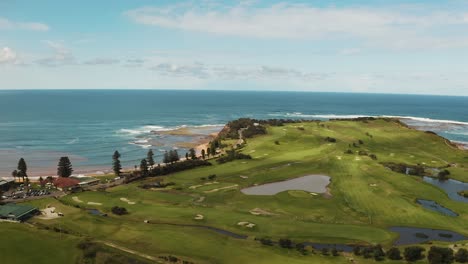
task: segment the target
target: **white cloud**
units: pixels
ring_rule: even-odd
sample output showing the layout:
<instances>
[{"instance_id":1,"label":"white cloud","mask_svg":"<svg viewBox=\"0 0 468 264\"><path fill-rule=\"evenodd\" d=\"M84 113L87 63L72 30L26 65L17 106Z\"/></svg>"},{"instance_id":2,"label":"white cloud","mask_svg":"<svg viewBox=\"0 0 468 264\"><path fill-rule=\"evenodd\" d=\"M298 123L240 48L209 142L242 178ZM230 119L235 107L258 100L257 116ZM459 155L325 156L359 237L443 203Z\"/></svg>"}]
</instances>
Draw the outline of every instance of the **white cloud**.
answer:
<instances>
[{"instance_id":1,"label":"white cloud","mask_svg":"<svg viewBox=\"0 0 468 264\"><path fill-rule=\"evenodd\" d=\"M13 63L17 62L17 55L15 51L8 47L2 47L4 48L0 49L0 64L6 64Z\"/></svg>"},{"instance_id":2,"label":"white cloud","mask_svg":"<svg viewBox=\"0 0 468 264\"><path fill-rule=\"evenodd\" d=\"M84 62L84 64L91 65L107 65L118 64L120 61L118 59L106 58L94 58L96 59L89 60Z\"/></svg>"},{"instance_id":3,"label":"white cloud","mask_svg":"<svg viewBox=\"0 0 468 264\"><path fill-rule=\"evenodd\" d=\"M0 30L21 30L42 31L47 31L49 30L49 26L45 24L37 22L18 22L12 21L8 19L0 17Z\"/></svg>"},{"instance_id":4,"label":"white cloud","mask_svg":"<svg viewBox=\"0 0 468 264\"><path fill-rule=\"evenodd\" d=\"M209 75L208 70L205 65L200 63L186 64L161 63L151 68L153 70L164 76L175 76L186 77L207 78Z\"/></svg>"},{"instance_id":5,"label":"white cloud","mask_svg":"<svg viewBox=\"0 0 468 264\"><path fill-rule=\"evenodd\" d=\"M339 8L335 7L315 7L310 5L281 3L266 7L254 7L250 5L225 6L221 7L204 6L200 7L188 4L180 4L163 7L144 7L128 11L124 13L136 23L174 29L215 34L257 38L300 39L324 39L333 38L337 39L354 38L365 40L370 44L396 48L417 48L421 47L438 48L468 46L468 37L459 37L468 34L467 27L468 23L467 14L457 10L453 11L440 11L429 8L390 7L386 8L354 7ZM437 36L442 27L461 25L456 33L450 36Z\"/></svg>"},{"instance_id":6,"label":"white cloud","mask_svg":"<svg viewBox=\"0 0 468 264\"><path fill-rule=\"evenodd\" d=\"M53 54L47 57L37 60L36 63L40 64L40 65L52 67L64 65L71 65L76 64L76 60L72 52L72 51L67 48L60 42L48 41L44 41L44 42L48 47L52 49L53 53Z\"/></svg>"}]
</instances>

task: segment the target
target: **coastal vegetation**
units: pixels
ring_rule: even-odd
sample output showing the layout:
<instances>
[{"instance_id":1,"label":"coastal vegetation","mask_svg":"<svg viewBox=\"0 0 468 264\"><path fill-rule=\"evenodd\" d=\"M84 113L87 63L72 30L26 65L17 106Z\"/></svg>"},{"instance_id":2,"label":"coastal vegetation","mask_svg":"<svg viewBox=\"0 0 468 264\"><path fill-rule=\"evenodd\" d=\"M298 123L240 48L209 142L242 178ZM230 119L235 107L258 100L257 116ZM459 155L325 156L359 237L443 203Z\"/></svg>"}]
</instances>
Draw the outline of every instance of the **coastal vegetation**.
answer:
<instances>
[{"instance_id":1,"label":"coastal vegetation","mask_svg":"<svg viewBox=\"0 0 468 264\"><path fill-rule=\"evenodd\" d=\"M84 253L76 246L85 237L90 238L91 247L105 243L130 250L135 258L168 260L176 258L179 263L242 263L348 263L352 260L360 263L418 261L452 260L461 262L466 256L468 229L468 209L465 202L451 200L443 190L421 180L421 176L438 177L438 171L448 170L451 178L467 182L468 154L448 144L442 137L408 128L396 120L367 118L354 120L296 122L245 120L231 123L217 139L211 141L209 153L218 152L212 159L191 159L177 161L165 155L165 162L151 168L146 157L146 168L142 167L134 173L148 172L137 181L99 191L92 191L72 194L56 199L49 198L26 202L41 209L51 205L65 214L63 218L44 220L36 217L28 221L42 234L58 228L60 234L71 241L70 254L78 259ZM327 194L288 189L273 195L246 195L240 191L244 188L300 178L306 175L326 175L331 178ZM458 213L455 217L428 210L417 203L417 199L428 199ZM257 132L239 149L236 145L240 132L244 136L246 126L264 127L266 133ZM401 242L405 234L392 231L391 227L421 228L409 236L410 242ZM448 230L437 233L435 241L414 245L413 239L431 239L427 230ZM93 215L86 210L94 207L107 216ZM128 214L118 215L112 214L116 208L125 208ZM455 232L466 239L456 239L449 231ZM217 162L221 158L230 162ZM327 137L337 141L330 142Z\"/></svg>"},{"instance_id":2,"label":"coastal vegetation","mask_svg":"<svg viewBox=\"0 0 468 264\"><path fill-rule=\"evenodd\" d=\"M70 177L72 174L73 170L71 162L69 158L67 157L61 157L59 161L57 171L57 175L60 177Z\"/></svg>"}]
</instances>

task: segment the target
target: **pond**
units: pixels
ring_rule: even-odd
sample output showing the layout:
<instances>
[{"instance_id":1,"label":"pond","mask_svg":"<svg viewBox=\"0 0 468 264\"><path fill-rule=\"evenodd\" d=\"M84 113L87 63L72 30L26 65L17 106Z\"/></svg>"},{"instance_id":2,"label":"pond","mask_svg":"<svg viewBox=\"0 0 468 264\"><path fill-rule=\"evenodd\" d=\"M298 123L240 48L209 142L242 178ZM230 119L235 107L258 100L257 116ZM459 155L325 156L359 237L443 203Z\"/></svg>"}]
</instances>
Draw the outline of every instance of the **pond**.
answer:
<instances>
[{"instance_id":1,"label":"pond","mask_svg":"<svg viewBox=\"0 0 468 264\"><path fill-rule=\"evenodd\" d=\"M440 181L436 178L433 178L425 176L423 179L424 181L440 188L444 190L447 194L450 199L457 201L468 203L468 198L461 196L461 195L457 193L460 192L464 190L468 190L468 183L466 183L459 181L451 179L444 181Z\"/></svg>"},{"instance_id":2,"label":"pond","mask_svg":"<svg viewBox=\"0 0 468 264\"><path fill-rule=\"evenodd\" d=\"M388 229L399 234L399 237L394 243L395 246L408 245L413 244L417 244L426 242L431 241L436 241L455 242L464 240L468 239L468 238L458 233L452 231L432 229L423 228L405 227L392 227Z\"/></svg>"},{"instance_id":3,"label":"pond","mask_svg":"<svg viewBox=\"0 0 468 264\"><path fill-rule=\"evenodd\" d=\"M295 190L300 190L309 192L320 193L327 193L327 187L330 182L330 177L323 175L309 175L297 178L278 182L264 184L256 186L245 188L240 191L247 195L274 195L284 191Z\"/></svg>"},{"instance_id":4,"label":"pond","mask_svg":"<svg viewBox=\"0 0 468 264\"><path fill-rule=\"evenodd\" d=\"M438 212L445 215L454 217L458 216L458 214L451 210L445 207L444 207L436 202L431 200L417 199L417 203L421 205L425 208L430 210Z\"/></svg>"},{"instance_id":5,"label":"pond","mask_svg":"<svg viewBox=\"0 0 468 264\"><path fill-rule=\"evenodd\" d=\"M107 214L105 213L103 213L97 209L86 209L88 212L89 213L92 215L101 216L107 216Z\"/></svg>"}]
</instances>

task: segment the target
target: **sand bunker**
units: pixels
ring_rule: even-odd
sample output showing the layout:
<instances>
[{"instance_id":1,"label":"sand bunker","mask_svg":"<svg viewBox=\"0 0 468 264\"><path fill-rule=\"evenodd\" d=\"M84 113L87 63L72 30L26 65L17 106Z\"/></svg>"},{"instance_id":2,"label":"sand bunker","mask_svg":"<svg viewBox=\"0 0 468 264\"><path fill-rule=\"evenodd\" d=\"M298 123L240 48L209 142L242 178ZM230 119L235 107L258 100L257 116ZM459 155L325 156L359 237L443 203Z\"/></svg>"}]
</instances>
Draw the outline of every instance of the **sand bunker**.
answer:
<instances>
[{"instance_id":1,"label":"sand bunker","mask_svg":"<svg viewBox=\"0 0 468 264\"><path fill-rule=\"evenodd\" d=\"M369 184L370 187L377 187L377 184Z\"/></svg>"},{"instance_id":2,"label":"sand bunker","mask_svg":"<svg viewBox=\"0 0 468 264\"><path fill-rule=\"evenodd\" d=\"M38 217L38 218L46 220L55 219L60 217L59 213L55 211L55 207L49 207L42 210L41 211L41 216Z\"/></svg>"},{"instance_id":3,"label":"sand bunker","mask_svg":"<svg viewBox=\"0 0 468 264\"><path fill-rule=\"evenodd\" d=\"M277 182L264 184L256 186L245 188L240 191L243 193L249 195L274 195L284 191L291 191L295 190L311 192L320 193L327 193L327 187L330 182L330 177L323 175L309 175L293 179Z\"/></svg>"},{"instance_id":4,"label":"sand bunker","mask_svg":"<svg viewBox=\"0 0 468 264\"><path fill-rule=\"evenodd\" d=\"M213 182L208 182L203 184L190 186L189 189L196 189L203 186L215 184L219 184L219 182L215 182L217 181Z\"/></svg>"},{"instance_id":5,"label":"sand bunker","mask_svg":"<svg viewBox=\"0 0 468 264\"><path fill-rule=\"evenodd\" d=\"M77 196L75 196L71 198L76 202L81 203L83 203L82 199L81 201Z\"/></svg>"},{"instance_id":6,"label":"sand bunker","mask_svg":"<svg viewBox=\"0 0 468 264\"><path fill-rule=\"evenodd\" d=\"M240 226L250 228L256 227L254 226L257 226L253 223L242 221L243 222L238 222L237 225Z\"/></svg>"},{"instance_id":7,"label":"sand bunker","mask_svg":"<svg viewBox=\"0 0 468 264\"><path fill-rule=\"evenodd\" d=\"M226 189L229 189L238 187L238 185L236 184L234 185L228 186L214 189L207 191L204 192L206 193L211 193Z\"/></svg>"},{"instance_id":8,"label":"sand bunker","mask_svg":"<svg viewBox=\"0 0 468 264\"><path fill-rule=\"evenodd\" d=\"M204 218L204 216L200 214L197 214L194 218L194 220L203 220Z\"/></svg>"},{"instance_id":9,"label":"sand bunker","mask_svg":"<svg viewBox=\"0 0 468 264\"><path fill-rule=\"evenodd\" d=\"M195 202L200 203L204 201L205 199L205 197L203 196L199 197Z\"/></svg>"},{"instance_id":10,"label":"sand bunker","mask_svg":"<svg viewBox=\"0 0 468 264\"><path fill-rule=\"evenodd\" d=\"M266 210L259 208L255 208L249 211L252 215L258 215L256 216L263 215L269 216L273 215L277 215Z\"/></svg>"},{"instance_id":11,"label":"sand bunker","mask_svg":"<svg viewBox=\"0 0 468 264\"><path fill-rule=\"evenodd\" d=\"M120 200L129 204L129 205L133 205L137 203L131 201L126 198L120 198Z\"/></svg>"},{"instance_id":12,"label":"sand bunker","mask_svg":"<svg viewBox=\"0 0 468 264\"><path fill-rule=\"evenodd\" d=\"M240 175L240 178L244 179L248 179L248 176Z\"/></svg>"},{"instance_id":13,"label":"sand bunker","mask_svg":"<svg viewBox=\"0 0 468 264\"><path fill-rule=\"evenodd\" d=\"M342 159L342 156L336 156L337 159L340 160Z\"/></svg>"},{"instance_id":14,"label":"sand bunker","mask_svg":"<svg viewBox=\"0 0 468 264\"><path fill-rule=\"evenodd\" d=\"M91 205L99 205L99 206L103 204L101 203L93 202L89 202L86 204Z\"/></svg>"}]
</instances>

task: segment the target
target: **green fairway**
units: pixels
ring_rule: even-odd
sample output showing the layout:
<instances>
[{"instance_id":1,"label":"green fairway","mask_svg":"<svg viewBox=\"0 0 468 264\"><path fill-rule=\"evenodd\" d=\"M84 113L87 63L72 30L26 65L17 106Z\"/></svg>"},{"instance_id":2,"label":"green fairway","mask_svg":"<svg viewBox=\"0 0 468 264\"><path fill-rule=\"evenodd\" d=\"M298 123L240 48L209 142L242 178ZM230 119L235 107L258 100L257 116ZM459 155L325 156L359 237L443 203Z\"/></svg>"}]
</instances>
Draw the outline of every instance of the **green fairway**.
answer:
<instances>
[{"instance_id":1,"label":"green fairway","mask_svg":"<svg viewBox=\"0 0 468 264\"><path fill-rule=\"evenodd\" d=\"M70 232L97 240L109 242L140 252L144 252L154 257L173 255L185 260L201 263L346 263L348 257L324 257L318 252L304 256L295 250L283 249L277 246L264 246L253 239L266 237L276 240L287 237L297 243L306 242L368 244L381 244L388 249L398 235L387 230L393 226L401 226L446 229L468 236L468 204L451 200L444 191L422 181L420 177L396 173L384 167L381 162L405 163L411 165L423 164L427 167L437 168L452 164L448 169L451 173L450 177L468 182L468 152L460 150L450 145L441 137L407 128L397 122L386 120L370 121L337 121L297 123L268 128L268 134L249 139L241 152L252 156L252 160L237 160L220 165L213 160L214 165L163 176L164 182L176 183L165 189L142 189L140 184L153 182L153 178L100 191L71 194L57 200L51 199L38 200L30 203L41 208L52 205L65 214L63 218L48 220L34 218L29 221L51 227L60 227ZM307 192L290 190L270 196L248 196L239 191L245 187L294 178L313 174L329 175L332 183L328 186L331 196L313 195ZM424 208L416 203L416 199L432 200L458 213L459 217L450 217ZM207 229L179 225L200 225L213 227L248 236L246 240L233 238ZM121 216L112 215L111 210L113 206L125 207L130 214ZM89 214L85 209L93 208L108 214L106 218ZM70 239L59 246L73 248L74 239ZM377 155L377 161L365 155L358 155L359 151ZM244 227L238 222L248 222L256 225L252 228ZM336 144L325 141L326 136L336 138ZM373 262L359 258L359 263ZM202 215L203 219L195 220L196 215ZM208 175L216 175L215 179L208 179ZM69 254L79 254L71 249ZM353 154L344 154L349 149Z\"/></svg>"}]
</instances>

